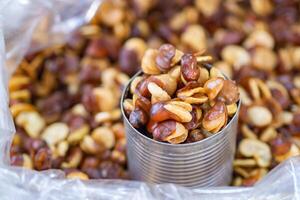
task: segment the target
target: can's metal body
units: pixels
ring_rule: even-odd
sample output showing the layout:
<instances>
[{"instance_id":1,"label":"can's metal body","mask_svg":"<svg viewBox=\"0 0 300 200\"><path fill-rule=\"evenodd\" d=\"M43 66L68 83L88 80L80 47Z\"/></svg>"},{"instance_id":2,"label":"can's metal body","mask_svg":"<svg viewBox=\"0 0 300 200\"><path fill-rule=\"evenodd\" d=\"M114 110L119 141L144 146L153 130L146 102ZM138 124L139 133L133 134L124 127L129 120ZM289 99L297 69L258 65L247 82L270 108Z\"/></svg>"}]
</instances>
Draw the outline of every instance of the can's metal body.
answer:
<instances>
[{"instance_id":1,"label":"can's metal body","mask_svg":"<svg viewBox=\"0 0 300 200\"><path fill-rule=\"evenodd\" d=\"M128 119L125 115L122 103L121 105L126 133L127 143L127 151L129 172L131 177L135 180L144 181L150 183L173 183L188 187L198 187L221 186L227 185L230 183L232 175L232 162L234 158L235 150L238 119L238 110L224 129L221 131L203 140L197 142L185 144L171 144L156 141L142 134L131 125ZM127 95L128 91L128 85L123 94L121 103Z\"/></svg>"}]
</instances>

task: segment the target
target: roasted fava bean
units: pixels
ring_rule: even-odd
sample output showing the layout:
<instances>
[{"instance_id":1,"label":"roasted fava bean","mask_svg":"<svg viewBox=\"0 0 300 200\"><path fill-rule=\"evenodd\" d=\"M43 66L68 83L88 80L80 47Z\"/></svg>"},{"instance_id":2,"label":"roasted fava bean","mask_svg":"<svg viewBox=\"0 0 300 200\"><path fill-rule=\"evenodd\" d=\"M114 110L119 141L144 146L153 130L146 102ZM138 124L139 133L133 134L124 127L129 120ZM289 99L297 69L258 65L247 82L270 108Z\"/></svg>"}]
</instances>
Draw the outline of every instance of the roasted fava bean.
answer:
<instances>
[{"instance_id":1,"label":"roasted fava bean","mask_svg":"<svg viewBox=\"0 0 300 200\"><path fill-rule=\"evenodd\" d=\"M272 121L273 117L272 118L272 114L269 109L263 106L253 106L247 109L249 110L247 110L249 121L252 125L256 126L261 127L269 125Z\"/></svg>"},{"instance_id":2,"label":"roasted fava bean","mask_svg":"<svg viewBox=\"0 0 300 200\"><path fill-rule=\"evenodd\" d=\"M197 24L193 25L189 25L186 29L181 35L181 39L182 43L188 47L190 49L194 51L200 51L207 48L206 34L204 28L200 25Z\"/></svg>"},{"instance_id":3,"label":"roasted fava bean","mask_svg":"<svg viewBox=\"0 0 300 200\"><path fill-rule=\"evenodd\" d=\"M226 102L224 103L227 105L229 105L237 102L239 98L239 93L237 85L232 81L230 80L224 80L223 86L219 94L218 95L217 99L220 101Z\"/></svg>"},{"instance_id":4,"label":"roasted fava bean","mask_svg":"<svg viewBox=\"0 0 300 200\"><path fill-rule=\"evenodd\" d=\"M196 142L204 139L205 137L205 136L201 131L200 129L195 129L190 132L189 133L186 141L187 143Z\"/></svg>"},{"instance_id":5,"label":"roasted fava bean","mask_svg":"<svg viewBox=\"0 0 300 200\"><path fill-rule=\"evenodd\" d=\"M128 40L127 40L124 45L120 52L120 69L127 74L131 76L135 74L138 70L139 69L140 61L146 49L146 46L145 41L139 38L132 38Z\"/></svg>"},{"instance_id":6,"label":"roasted fava bean","mask_svg":"<svg viewBox=\"0 0 300 200\"><path fill-rule=\"evenodd\" d=\"M41 149L37 151L36 155L34 157L34 167L38 170L43 170L50 169L51 167L51 162L52 164L51 158L51 154L50 149L46 148L41 148Z\"/></svg>"},{"instance_id":7,"label":"roasted fava bean","mask_svg":"<svg viewBox=\"0 0 300 200\"><path fill-rule=\"evenodd\" d=\"M129 118L130 123L136 128L139 128L147 123L148 119L148 117L144 110L137 108L133 110L130 115Z\"/></svg>"},{"instance_id":8,"label":"roasted fava bean","mask_svg":"<svg viewBox=\"0 0 300 200\"><path fill-rule=\"evenodd\" d=\"M166 101L171 100L171 98L166 91L165 91L156 84L152 82L151 81L148 85L148 89L151 94L151 103L153 104L157 102Z\"/></svg>"},{"instance_id":9,"label":"roasted fava bean","mask_svg":"<svg viewBox=\"0 0 300 200\"><path fill-rule=\"evenodd\" d=\"M199 79L200 75L200 70L198 66L197 67L197 62L196 57L191 54L184 54L181 59L181 63L182 67L181 68L181 72L183 77L187 82L192 81L196 81Z\"/></svg>"},{"instance_id":10,"label":"roasted fava bean","mask_svg":"<svg viewBox=\"0 0 300 200\"><path fill-rule=\"evenodd\" d=\"M149 78L149 82L153 82L157 84L163 88L171 97L175 92L177 87L177 83L176 79L169 74L162 74L160 75L152 76Z\"/></svg>"},{"instance_id":11,"label":"roasted fava bean","mask_svg":"<svg viewBox=\"0 0 300 200\"><path fill-rule=\"evenodd\" d=\"M206 93L208 97L210 100L214 100L222 89L224 85L224 79L222 78L216 77L218 78L214 78L210 79L205 83L204 88L206 91Z\"/></svg>"},{"instance_id":12,"label":"roasted fava bean","mask_svg":"<svg viewBox=\"0 0 300 200\"><path fill-rule=\"evenodd\" d=\"M202 123L202 127L206 130L211 132L214 133L218 132L227 122L227 109L224 103L222 102L217 102L213 107L208 110L208 112L204 114L204 117Z\"/></svg>"},{"instance_id":13,"label":"roasted fava bean","mask_svg":"<svg viewBox=\"0 0 300 200\"><path fill-rule=\"evenodd\" d=\"M153 128L152 133L154 139L160 141L164 141L165 138L172 134L172 132L174 132L176 128L176 121L172 120L169 120L159 123Z\"/></svg>"},{"instance_id":14,"label":"roasted fava bean","mask_svg":"<svg viewBox=\"0 0 300 200\"><path fill-rule=\"evenodd\" d=\"M192 81L190 82L188 82L186 86L177 91L177 97L184 101L184 102L192 104L202 104L208 101L208 98L205 93L205 89L203 87L199 87L200 84L196 82Z\"/></svg>"},{"instance_id":15,"label":"roasted fava bean","mask_svg":"<svg viewBox=\"0 0 300 200\"><path fill-rule=\"evenodd\" d=\"M192 82L189 82L182 88L177 91L177 97L179 97L180 99L180 97L184 98L185 97L189 97L197 93L205 93L205 91L203 87L202 86L201 88L199 83L195 81L190 81Z\"/></svg>"},{"instance_id":16,"label":"roasted fava bean","mask_svg":"<svg viewBox=\"0 0 300 200\"><path fill-rule=\"evenodd\" d=\"M264 16L269 15L273 10L273 8L272 1L268 0L261 1L257 0L252 0L250 1L251 5L251 6L254 12L259 15Z\"/></svg>"},{"instance_id":17,"label":"roasted fava bean","mask_svg":"<svg viewBox=\"0 0 300 200\"><path fill-rule=\"evenodd\" d=\"M243 156L248 157L254 157L254 158L257 162L259 166L264 167L269 167L271 163L271 157L272 159L271 151L270 147L267 144L256 139L243 139L239 145L239 151Z\"/></svg>"},{"instance_id":18,"label":"roasted fava bean","mask_svg":"<svg viewBox=\"0 0 300 200\"><path fill-rule=\"evenodd\" d=\"M272 148L272 152L276 155L283 155L289 152L290 148L291 148L292 144L291 140L285 136L284 136L280 134L281 135L279 135L271 141L270 142Z\"/></svg>"},{"instance_id":19,"label":"roasted fava bean","mask_svg":"<svg viewBox=\"0 0 300 200\"><path fill-rule=\"evenodd\" d=\"M191 111L192 119L190 122L186 123L184 123L184 126L189 130L194 130L200 126L201 125L202 111L200 107L193 106L193 110Z\"/></svg>"},{"instance_id":20,"label":"roasted fava bean","mask_svg":"<svg viewBox=\"0 0 300 200\"><path fill-rule=\"evenodd\" d=\"M159 123L156 127L155 127L152 134L153 134L153 138L160 141L167 141L170 143L174 144L178 144L184 142L186 139L188 134L188 130L181 124L175 121L170 120Z\"/></svg>"},{"instance_id":21,"label":"roasted fava bean","mask_svg":"<svg viewBox=\"0 0 300 200\"><path fill-rule=\"evenodd\" d=\"M133 100L131 99L125 99L123 103L123 106L125 111L127 115L131 115L130 114L134 109Z\"/></svg>"},{"instance_id":22,"label":"roasted fava bean","mask_svg":"<svg viewBox=\"0 0 300 200\"><path fill-rule=\"evenodd\" d=\"M35 138L39 137L40 134L43 129L44 129L45 125L45 120L36 112L23 112L19 114L16 119L16 124L24 128L26 132L30 137Z\"/></svg>"},{"instance_id":23,"label":"roasted fava bean","mask_svg":"<svg viewBox=\"0 0 300 200\"><path fill-rule=\"evenodd\" d=\"M250 34L246 40L245 39L244 46L247 48L251 48L260 46L265 47L271 49L273 49L274 45L274 40L271 34L265 30L263 30L257 29L259 30L255 30L251 33Z\"/></svg>"},{"instance_id":24,"label":"roasted fava bean","mask_svg":"<svg viewBox=\"0 0 300 200\"><path fill-rule=\"evenodd\" d=\"M160 74L160 70L157 65L155 60L158 55L158 50L152 49L147 49L142 59L141 63L141 67L144 73L149 74Z\"/></svg>"},{"instance_id":25,"label":"roasted fava bean","mask_svg":"<svg viewBox=\"0 0 300 200\"><path fill-rule=\"evenodd\" d=\"M78 171L73 171L75 172L71 172L67 174L66 178L71 179L76 179L87 180L89 179L88 175L82 172Z\"/></svg>"},{"instance_id":26,"label":"roasted fava bean","mask_svg":"<svg viewBox=\"0 0 300 200\"><path fill-rule=\"evenodd\" d=\"M246 66L250 64L251 60L249 53L242 47L234 45L229 45L224 48L221 53L223 60L224 60L234 67L235 69L239 69L244 66Z\"/></svg>"},{"instance_id":27,"label":"roasted fava bean","mask_svg":"<svg viewBox=\"0 0 300 200\"><path fill-rule=\"evenodd\" d=\"M260 47L254 50L252 63L254 67L255 67L262 70L271 71L276 67L277 61L276 54L271 50L266 48Z\"/></svg>"},{"instance_id":28,"label":"roasted fava bean","mask_svg":"<svg viewBox=\"0 0 300 200\"><path fill-rule=\"evenodd\" d=\"M92 135L92 137L96 142L105 146L105 148L110 149L115 146L115 136L113 132L110 128L103 126L104 127L99 127L93 130Z\"/></svg>"},{"instance_id":29,"label":"roasted fava bean","mask_svg":"<svg viewBox=\"0 0 300 200\"><path fill-rule=\"evenodd\" d=\"M69 132L69 128L66 124L62 123L54 123L47 127L42 134L42 138L46 141L49 146L54 145L63 140L66 138Z\"/></svg>"},{"instance_id":30,"label":"roasted fava bean","mask_svg":"<svg viewBox=\"0 0 300 200\"><path fill-rule=\"evenodd\" d=\"M193 109L192 108L189 103L180 102L176 103L176 102L169 101L164 103L161 102L153 104L150 111L150 116L151 120L158 122L160 122L169 119L173 119L180 122L188 122L192 120L192 116L189 112Z\"/></svg>"},{"instance_id":31,"label":"roasted fava bean","mask_svg":"<svg viewBox=\"0 0 300 200\"><path fill-rule=\"evenodd\" d=\"M172 144L178 144L184 142L187 138L188 134L188 130L180 123L176 122L175 131L171 133L172 134L168 136L164 139L167 141Z\"/></svg>"},{"instance_id":32,"label":"roasted fava bean","mask_svg":"<svg viewBox=\"0 0 300 200\"><path fill-rule=\"evenodd\" d=\"M94 138L88 135L86 136L85 136L81 142L80 146L82 150L83 151L88 154L96 154L100 153L104 151L104 147L100 144L98 144Z\"/></svg>"},{"instance_id":33,"label":"roasted fava bean","mask_svg":"<svg viewBox=\"0 0 300 200\"><path fill-rule=\"evenodd\" d=\"M156 64L157 66L162 72L167 71L171 68L171 64L172 60L175 55L176 51L175 47L169 44L164 44L166 45L163 45L159 48L157 57L156 58Z\"/></svg>"}]
</instances>

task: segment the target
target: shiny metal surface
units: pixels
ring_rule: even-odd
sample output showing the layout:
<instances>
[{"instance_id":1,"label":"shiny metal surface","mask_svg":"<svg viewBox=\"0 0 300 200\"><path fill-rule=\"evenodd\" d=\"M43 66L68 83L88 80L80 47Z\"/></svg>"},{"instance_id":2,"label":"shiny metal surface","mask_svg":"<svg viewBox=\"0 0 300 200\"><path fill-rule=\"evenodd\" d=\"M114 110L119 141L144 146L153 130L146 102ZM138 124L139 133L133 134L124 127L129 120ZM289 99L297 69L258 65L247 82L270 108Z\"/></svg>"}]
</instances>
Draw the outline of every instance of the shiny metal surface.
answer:
<instances>
[{"instance_id":1,"label":"shiny metal surface","mask_svg":"<svg viewBox=\"0 0 300 200\"><path fill-rule=\"evenodd\" d=\"M239 109L227 125L223 130L201 141L187 144L177 144L177 145L159 142L152 139L142 134L131 125L124 112L122 103L121 104L121 108L126 132L127 142L127 146L128 166L131 177L135 180L145 181L151 183L173 183L188 187L198 187L221 186L227 185L231 182L232 168L232 163L235 153L236 139ZM134 76L124 90L121 101L123 102L128 93L130 83L135 76ZM240 106L240 101L239 103L238 109ZM139 72L136 76L140 75Z\"/></svg>"}]
</instances>

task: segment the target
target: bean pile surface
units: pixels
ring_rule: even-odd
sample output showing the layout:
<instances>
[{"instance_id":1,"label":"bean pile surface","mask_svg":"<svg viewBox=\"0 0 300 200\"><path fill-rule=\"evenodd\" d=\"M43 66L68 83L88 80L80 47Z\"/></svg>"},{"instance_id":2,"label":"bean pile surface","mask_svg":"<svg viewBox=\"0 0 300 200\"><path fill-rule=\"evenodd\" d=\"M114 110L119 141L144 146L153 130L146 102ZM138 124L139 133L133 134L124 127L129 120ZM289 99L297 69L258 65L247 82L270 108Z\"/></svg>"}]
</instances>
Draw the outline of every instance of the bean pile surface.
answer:
<instances>
[{"instance_id":1,"label":"bean pile surface","mask_svg":"<svg viewBox=\"0 0 300 200\"><path fill-rule=\"evenodd\" d=\"M120 118L119 99L125 84L143 65L142 58L148 48L157 49L164 43L170 43L180 51L193 54L204 50L214 58L214 66L239 85L240 97L242 101L240 116L237 150L234 164L233 185L251 186L278 164L290 157L300 154L300 26L299 0L182 0L105 0L90 23L80 28L70 36L66 44L62 46L55 46L34 54L27 55L10 81L9 87L10 95L10 106L17 130L11 149L11 164L38 170L54 168L64 170L69 178L78 177L83 179L108 178L127 178L124 131Z\"/></svg>"}]
</instances>

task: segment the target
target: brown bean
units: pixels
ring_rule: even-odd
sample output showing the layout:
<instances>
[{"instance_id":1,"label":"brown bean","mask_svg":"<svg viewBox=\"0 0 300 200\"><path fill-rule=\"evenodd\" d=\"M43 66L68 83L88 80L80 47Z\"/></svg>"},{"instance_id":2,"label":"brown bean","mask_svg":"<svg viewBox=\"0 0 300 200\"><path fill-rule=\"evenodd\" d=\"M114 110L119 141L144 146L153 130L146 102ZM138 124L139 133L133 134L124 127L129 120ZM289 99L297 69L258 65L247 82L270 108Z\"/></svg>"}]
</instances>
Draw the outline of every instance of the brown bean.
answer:
<instances>
[{"instance_id":1,"label":"brown bean","mask_svg":"<svg viewBox=\"0 0 300 200\"><path fill-rule=\"evenodd\" d=\"M280 104L283 109L287 109L291 104L291 101L289 96L283 94L280 90L276 89L272 89L271 92L274 99Z\"/></svg>"},{"instance_id":2,"label":"brown bean","mask_svg":"<svg viewBox=\"0 0 300 200\"><path fill-rule=\"evenodd\" d=\"M136 128L138 128L142 127L142 126L147 124L148 118L147 114L146 113L146 112L139 108L137 108L133 110L130 115L129 118L130 123Z\"/></svg>"},{"instance_id":3,"label":"brown bean","mask_svg":"<svg viewBox=\"0 0 300 200\"><path fill-rule=\"evenodd\" d=\"M227 110L225 104L222 102L216 102L214 106L205 113L204 116L203 120L202 125L205 130L210 131L214 133L218 132L227 122Z\"/></svg>"},{"instance_id":4,"label":"brown bean","mask_svg":"<svg viewBox=\"0 0 300 200\"><path fill-rule=\"evenodd\" d=\"M34 157L34 167L38 170L43 170L50 169L52 164L51 157L51 153L50 149L46 148L43 148L39 149Z\"/></svg>"},{"instance_id":5,"label":"brown bean","mask_svg":"<svg viewBox=\"0 0 300 200\"><path fill-rule=\"evenodd\" d=\"M228 80L224 80L224 83L222 88L219 94L218 95L217 99L220 101L226 102L224 103L227 105L229 105L235 103L239 100L239 93L237 85L233 82L235 81Z\"/></svg>"},{"instance_id":6,"label":"brown bean","mask_svg":"<svg viewBox=\"0 0 300 200\"><path fill-rule=\"evenodd\" d=\"M153 130L152 134L154 139L160 141L164 141L165 138L170 135L175 131L176 127L176 122L172 120L168 120L163 122L162 122L156 125L154 129Z\"/></svg>"},{"instance_id":7,"label":"brown bean","mask_svg":"<svg viewBox=\"0 0 300 200\"><path fill-rule=\"evenodd\" d=\"M204 139L205 137L205 136L200 129L196 129L192 130L191 132L189 132L186 142L189 143L196 142Z\"/></svg>"},{"instance_id":8,"label":"brown bean","mask_svg":"<svg viewBox=\"0 0 300 200\"><path fill-rule=\"evenodd\" d=\"M175 56L176 50L174 46L170 44L163 44L159 49L158 56L157 54L156 61L157 67L163 72L164 72L170 69L171 65L172 58Z\"/></svg>"},{"instance_id":9,"label":"brown bean","mask_svg":"<svg viewBox=\"0 0 300 200\"><path fill-rule=\"evenodd\" d=\"M190 105L186 103L183 103L184 106L187 105L188 109L179 104L179 105L173 102L169 101L170 102L165 102L161 103L161 102L153 104L150 111L150 119L156 122L160 122L169 119L173 119L180 122L188 122L192 120L192 114L191 116L189 109L188 111Z\"/></svg>"},{"instance_id":10,"label":"brown bean","mask_svg":"<svg viewBox=\"0 0 300 200\"><path fill-rule=\"evenodd\" d=\"M135 107L143 110L147 112L149 112L151 108L151 104L150 100L149 100L146 98L138 94L136 95L138 96L135 102Z\"/></svg>"},{"instance_id":11,"label":"brown bean","mask_svg":"<svg viewBox=\"0 0 300 200\"><path fill-rule=\"evenodd\" d=\"M192 81L196 81L199 79L200 75L200 70L197 64L197 62L196 57L191 54L184 54L181 59L181 72L183 77L187 82Z\"/></svg>"},{"instance_id":12,"label":"brown bean","mask_svg":"<svg viewBox=\"0 0 300 200\"><path fill-rule=\"evenodd\" d=\"M206 91L206 93L210 100L214 100L222 89L224 85L224 79L219 77L214 78L210 79L205 83L204 88Z\"/></svg>"},{"instance_id":13,"label":"brown bean","mask_svg":"<svg viewBox=\"0 0 300 200\"><path fill-rule=\"evenodd\" d=\"M124 48L122 49L121 49L119 57L120 69L123 72L130 76L132 76L138 71L140 63L139 61L138 54L133 50Z\"/></svg>"},{"instance_id":14,"label":"brown bean","mask_svg":"<svg viewBox=\"0 0 300 200\"><path fill-rule=\"evenodd\" d=\"M192 130L193 130L197 128L201 125L202 112L200 108L196 106L193 106L193 109L191 113L192 115L192 120L190 122L186 123L184 123L184 125L189 131Z\"/></svg>"},{"instance_id":15,"label":"brown bean","mask_svg":"<svg viewBox=\"0 0 300 200\"><path fill-rule=\"evenodd\" d=\"M292 144L290 140L290 139L285 136L281 134L280 133L277 137L270 142L272 148L272 152L276 155L283 155L289 152L290 149Z\"/></svg>"}]
</instances>

